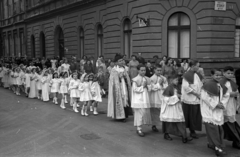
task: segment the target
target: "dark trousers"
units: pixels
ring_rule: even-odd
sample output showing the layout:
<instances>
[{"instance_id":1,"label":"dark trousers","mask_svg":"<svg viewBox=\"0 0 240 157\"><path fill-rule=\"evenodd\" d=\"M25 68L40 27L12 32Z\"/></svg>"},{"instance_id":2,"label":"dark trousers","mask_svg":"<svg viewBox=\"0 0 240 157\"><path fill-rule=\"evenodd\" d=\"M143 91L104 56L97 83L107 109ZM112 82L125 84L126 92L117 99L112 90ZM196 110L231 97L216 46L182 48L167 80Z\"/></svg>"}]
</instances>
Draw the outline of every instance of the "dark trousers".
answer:
<instances>
[{"instance_id":1,"label":"dark trousers","mask_svg":"<svg viewBox=\"0 0 240 157\"><path fill-rule=\"evenodd\" d=\"M201 114L200 105L198 104L199 105L194 105L183 103L182 106L183 111L185 119L186 128L189 128L191 132L192 131L196 130L197 131L201 131L202 129L202 118Z\"/></svg>"},{"instance_id":2,"label":"dark trousers","mask_svg":"<svg viewBox=\"0 0 240 157\"><path fill-rule=\"evenodd\" d=\"M238 123L236 122L233 123L229 122L225 122L223 126L224 132L224 139L226 139L230 141L236 142L240 142L240 127Z\"/></svg>"},{"instance_id":3,"label":"dark trousers","mask_svg":"<svg viewBox=\"0 0 240 157\"><path fill-rule=\"evenodd\" d=\"M187 138L187 136L186 127L184 122L162 122L162 129L163 133L173 134L171 135L173 135L182 137Z\"/></svg>"},{"instance_id":4,"label":"dark trousers","mask_svg":"<svg viewBox=\"0 0 240 157\"><path fill-rule=\"evenodd\" d=\"M220 126L208 123L205 123L205 127L208 140L209 145L213 147L223 148L224 147L223 140L224 135L224 131L222 127L223 126Z\"/></svg>"}]
</instances>

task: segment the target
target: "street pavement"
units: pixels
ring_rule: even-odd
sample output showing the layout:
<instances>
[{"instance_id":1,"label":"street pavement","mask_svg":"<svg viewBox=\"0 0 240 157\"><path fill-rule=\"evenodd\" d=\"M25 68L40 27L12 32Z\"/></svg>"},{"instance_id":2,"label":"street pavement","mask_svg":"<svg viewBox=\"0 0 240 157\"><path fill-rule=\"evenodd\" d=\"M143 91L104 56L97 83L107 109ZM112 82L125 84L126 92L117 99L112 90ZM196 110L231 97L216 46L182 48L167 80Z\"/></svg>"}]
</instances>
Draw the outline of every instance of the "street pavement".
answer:
<instances>
[{"instance_id":1,"label":"street pavement","mask_svg":"<svg viewBox=\"0 0 240 157\"><path fill-rule=\"evenodd\" d=\"M93 116L91 112L90 117L85 117L73 112L69 106L64 110L50 102L45 102L35 99L29 99L23 96L16 96L9 90L0 88L0 157L215 157L214 152L207 148L207 140L204 127L202 132L199 132L201 138L185 144L181 143L181 138L172 136L173 141L167 141L163 139L160 123L158 127L160 131L159 133L153 133L150 126L144 127L145 137L141 137L137 136L133 123L133 117L131 116L126 123L115 121L107 117L106 113L107 107L107 101L106 99L100 104L98 116ZM228 154L226 157L240 157L240 150L232 149L231 142L225 141ZM240 117L238 114L238 122L240 121Z\"/></svg>"}]
</instances>

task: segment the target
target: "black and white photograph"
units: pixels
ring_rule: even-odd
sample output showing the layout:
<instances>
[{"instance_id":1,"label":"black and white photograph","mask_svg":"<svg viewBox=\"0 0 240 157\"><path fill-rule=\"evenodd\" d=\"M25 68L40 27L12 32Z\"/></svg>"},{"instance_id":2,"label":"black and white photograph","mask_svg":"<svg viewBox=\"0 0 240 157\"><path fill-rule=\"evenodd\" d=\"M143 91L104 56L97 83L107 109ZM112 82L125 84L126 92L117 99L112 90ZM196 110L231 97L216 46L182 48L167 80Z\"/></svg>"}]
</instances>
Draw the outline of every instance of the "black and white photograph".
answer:
<instances>
[{"instance_id":1,"label":"black and white photograph","mask_svg":"<svg viewBox=\"0 0 240 157\"><path fill-rule=\"evenodd\" d=\"M240 157L240 0L0 0L0 157Z\"/></svg>"}]
</instances>

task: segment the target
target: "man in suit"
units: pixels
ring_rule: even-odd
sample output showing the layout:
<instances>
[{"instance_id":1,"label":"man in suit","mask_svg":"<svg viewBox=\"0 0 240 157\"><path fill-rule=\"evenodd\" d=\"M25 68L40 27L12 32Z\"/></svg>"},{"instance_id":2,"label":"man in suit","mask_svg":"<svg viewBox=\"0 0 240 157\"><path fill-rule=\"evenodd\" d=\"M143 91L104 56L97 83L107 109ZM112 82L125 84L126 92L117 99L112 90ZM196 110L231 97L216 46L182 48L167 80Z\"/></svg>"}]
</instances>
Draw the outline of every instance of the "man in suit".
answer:
<instances>
[{"instance_id":1,"label":"man in suit","mask_svg":"<svg viewBox=\"0 0 240 157\"><path fill-rule=\"evenodd\" d=\"M161 59L156 55L154 56L153 57L153 61L155 65L160 65Z\"/></svg>"},{"instance_id":2,"label":"man in suit","mask_svg":"<svg viewBox=\"0 0 240 157\"><path fill-rule=\"evenodd\" d=\"M151 78L154 73L154 70L150 61L149 60L146 64L146 68L147 66L146 70L146 74L145 75L150 78L150 76Z\"/></svg>"},{"instance_id":3,"label":"man in suit","mask_svg":"<svg viewBox=\"0 0 240 157\"><path fill-rule=\"evenodd\" d=\"M235 75L236 83L238 86L238 91L240 91L240 68L239 68L235 71Z\"/></svg>"},{"instance_id":4,"label":"man in suit","mask_svg":"<svg viewBox=\"0 0 240 157\"><path fill-rule=\"evenodd\" d=\"M239 68L235 71L235 75L236 83L238 86L238 90L240 93L240 68ZM236 111L237 114L240 112Z\"/></svg>"},{"instance_id":5,"label":"man in suit","mask_svg":"<svg viewBox=\"0 0 240 157\"><path fill-rule=\"evenodd\" d=\"M142 56L142 53L138 53L137 59L140 64L145 65L145 60Z\"/></svg>"},{"instance_id":6,"label":"man in suit","mask_svg":"<svg viewBox=\"0 0 240 157\"><path fill-rule=\"evenodd\" d=\"M97 71L96 62L94 57L92 56L90 57L90 61L92 64L94 73L98 72Z\"/></svg>"}]
</instances>

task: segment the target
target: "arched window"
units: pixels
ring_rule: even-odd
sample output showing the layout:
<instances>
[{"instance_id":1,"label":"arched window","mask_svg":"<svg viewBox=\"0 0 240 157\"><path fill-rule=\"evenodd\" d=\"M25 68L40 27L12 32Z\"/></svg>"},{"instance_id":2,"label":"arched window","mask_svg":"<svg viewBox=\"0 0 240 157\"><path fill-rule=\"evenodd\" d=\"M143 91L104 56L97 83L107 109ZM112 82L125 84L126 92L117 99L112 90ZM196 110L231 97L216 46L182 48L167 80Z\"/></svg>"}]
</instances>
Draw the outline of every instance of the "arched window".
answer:
<instances>
[{"instance_id":1,"label":"arched window","mask_svg":"<svg viewBox=\"0 0 240 157\"><path fill-rule=\"evenodd\" d=\"M238 17L236 21L235 37L235 57L239 57L240 51L240 17Z\"/></svg>"},{"instance_id":2,"label":"arched window","mask_svg":"<svg viewBox=\"0 0 240 157\"><path fill-rule=\"evenodd\" d=\"M19 33L20 47L20 54L21 56L25 55L24 48L24 30L22 29L21 28ZM24 53L24 54L23 55L23 53Z\"/></svg>"},{"instance_id":3,"label":"arched window","mask_svg":"<svg viewBox=\"0 0 240 157\"><path fill-rule=\"evenodd\" d=\"M1 57L4 56L3 42L3 37L1 33L0 35L0 48L2 51L1 50L0 55Z\"/></svg>"},{"instance_id":4,"label":"arched window","mask_svg":"<svg viewBox=\"0 0 240 157\"><path fill-rule=\"evenodd\" d=\"M46 50L45 39L45 35L42 31L40 34L40 49L41 55L42 57L46 57Z\"/></svg>"},{"instance_id":5,"label":"arched window","mask_svg":"<svg viewBox=\"0 0 240 157\"><path fill-rule=\"evenodd\" d=\"M7 34L6 32L4 39L5 37L5 42L4 49L5 51L4 56L8 56L8 39Z\"/></svg>"},{"instance_id":6,"label":"arched window","mask_svg":"<svg viewBox=\"0 0 240 157\"><path fill-rule=\"evenodd\" d=\"M97 28L97 49L99 57L101 54L102 56L103 50L103 28L101 24L99 24Z\"/></svg>"},{"instance_id":7,"label":"arched window","mask_svg":"<svg viewBox=\"0 0 240 157\"><path fill-rule=\"evenodd\" d=\"M56 25L54 37L54 40L55 44L54 42L55 50L55 55L60 57L61 60L64 56L65 58L65 47L64 43L65 45L64 38L64 33L62 28L60 28L62 27L58 25L57 27Z\"/></svg>"},{"instance_id":8,"label":"arched window","mask_svg":"<svg viewBox=\"0 0 240 157\"><path fill-rule=\"evenodd\" d=\"M81 58L84 54L84 31L82 27L81 27L79 31L80 35L79 38L80 36L80 41L79 39L80 43L80 52Z\"/></svg>"},{"instance_id":9,"label":"arched window","mask_svg":"<svg viewBox=\"0 0 240 157\"><path fill-rule=\"evenodd\" d=\"M17 31L14 31L13 36L13 52L14 50L13 54L14 56L18 56L19 58L19 51L18 53L19 49L18 51L17 37Z\"/></svg>"},{"instance_id":10,"label":"arched window","mask_svg":"<svg viewBox=\"0 0 240 157\"><path fill-rule=\"evenodd\" d=\"M35 38L33 34L31 37L31 54L34 59L36 57L35 48Z\"/></svg>"},{"instance_id":11,"label":"arched window","mask_svg":"<svg viewBox=\"0 0 240 157\"><path fill-rule=\"evenodd\" d=\"M123 37L124 45L123 43L124 47L124 54L129 58L131 56L132 52L132 25L130 20L129 19L125 19L123 25Z\"/></svg>"},{"instance_id":12,"label":"arched window","mask_svg":"<svg viewBox=\"0 0 240 157\"><path fill-rule=\"evenodd\" d=\"M190 58L190 27L191 23L189 17L185 13L177 12L179 13L175 13L169 18L168 25L168 56L174 58Z\"/></svg>"},{"instance_id":13,"label":"arched window","mask_svg":"<svg viewBox=\"0 0 240 157\"><path fill-rule=\"evenodd\" d=\"M3 56L6 56L6 38L5 34L3 34L2 39L2 48L3 54L2 52Z\"/></svg>"},{"instance_id":14,"label":"arched window","mask_svg":"<svg viewBox=\"0 0 240 157\"><path fill-rule=\"evenodd\" d=\"M11 43L12 37L11 32L9 32L8 35L8 56L12 56L12 52L11 54L12 48L12 41Z\"/></svg>"}]
</instances>

